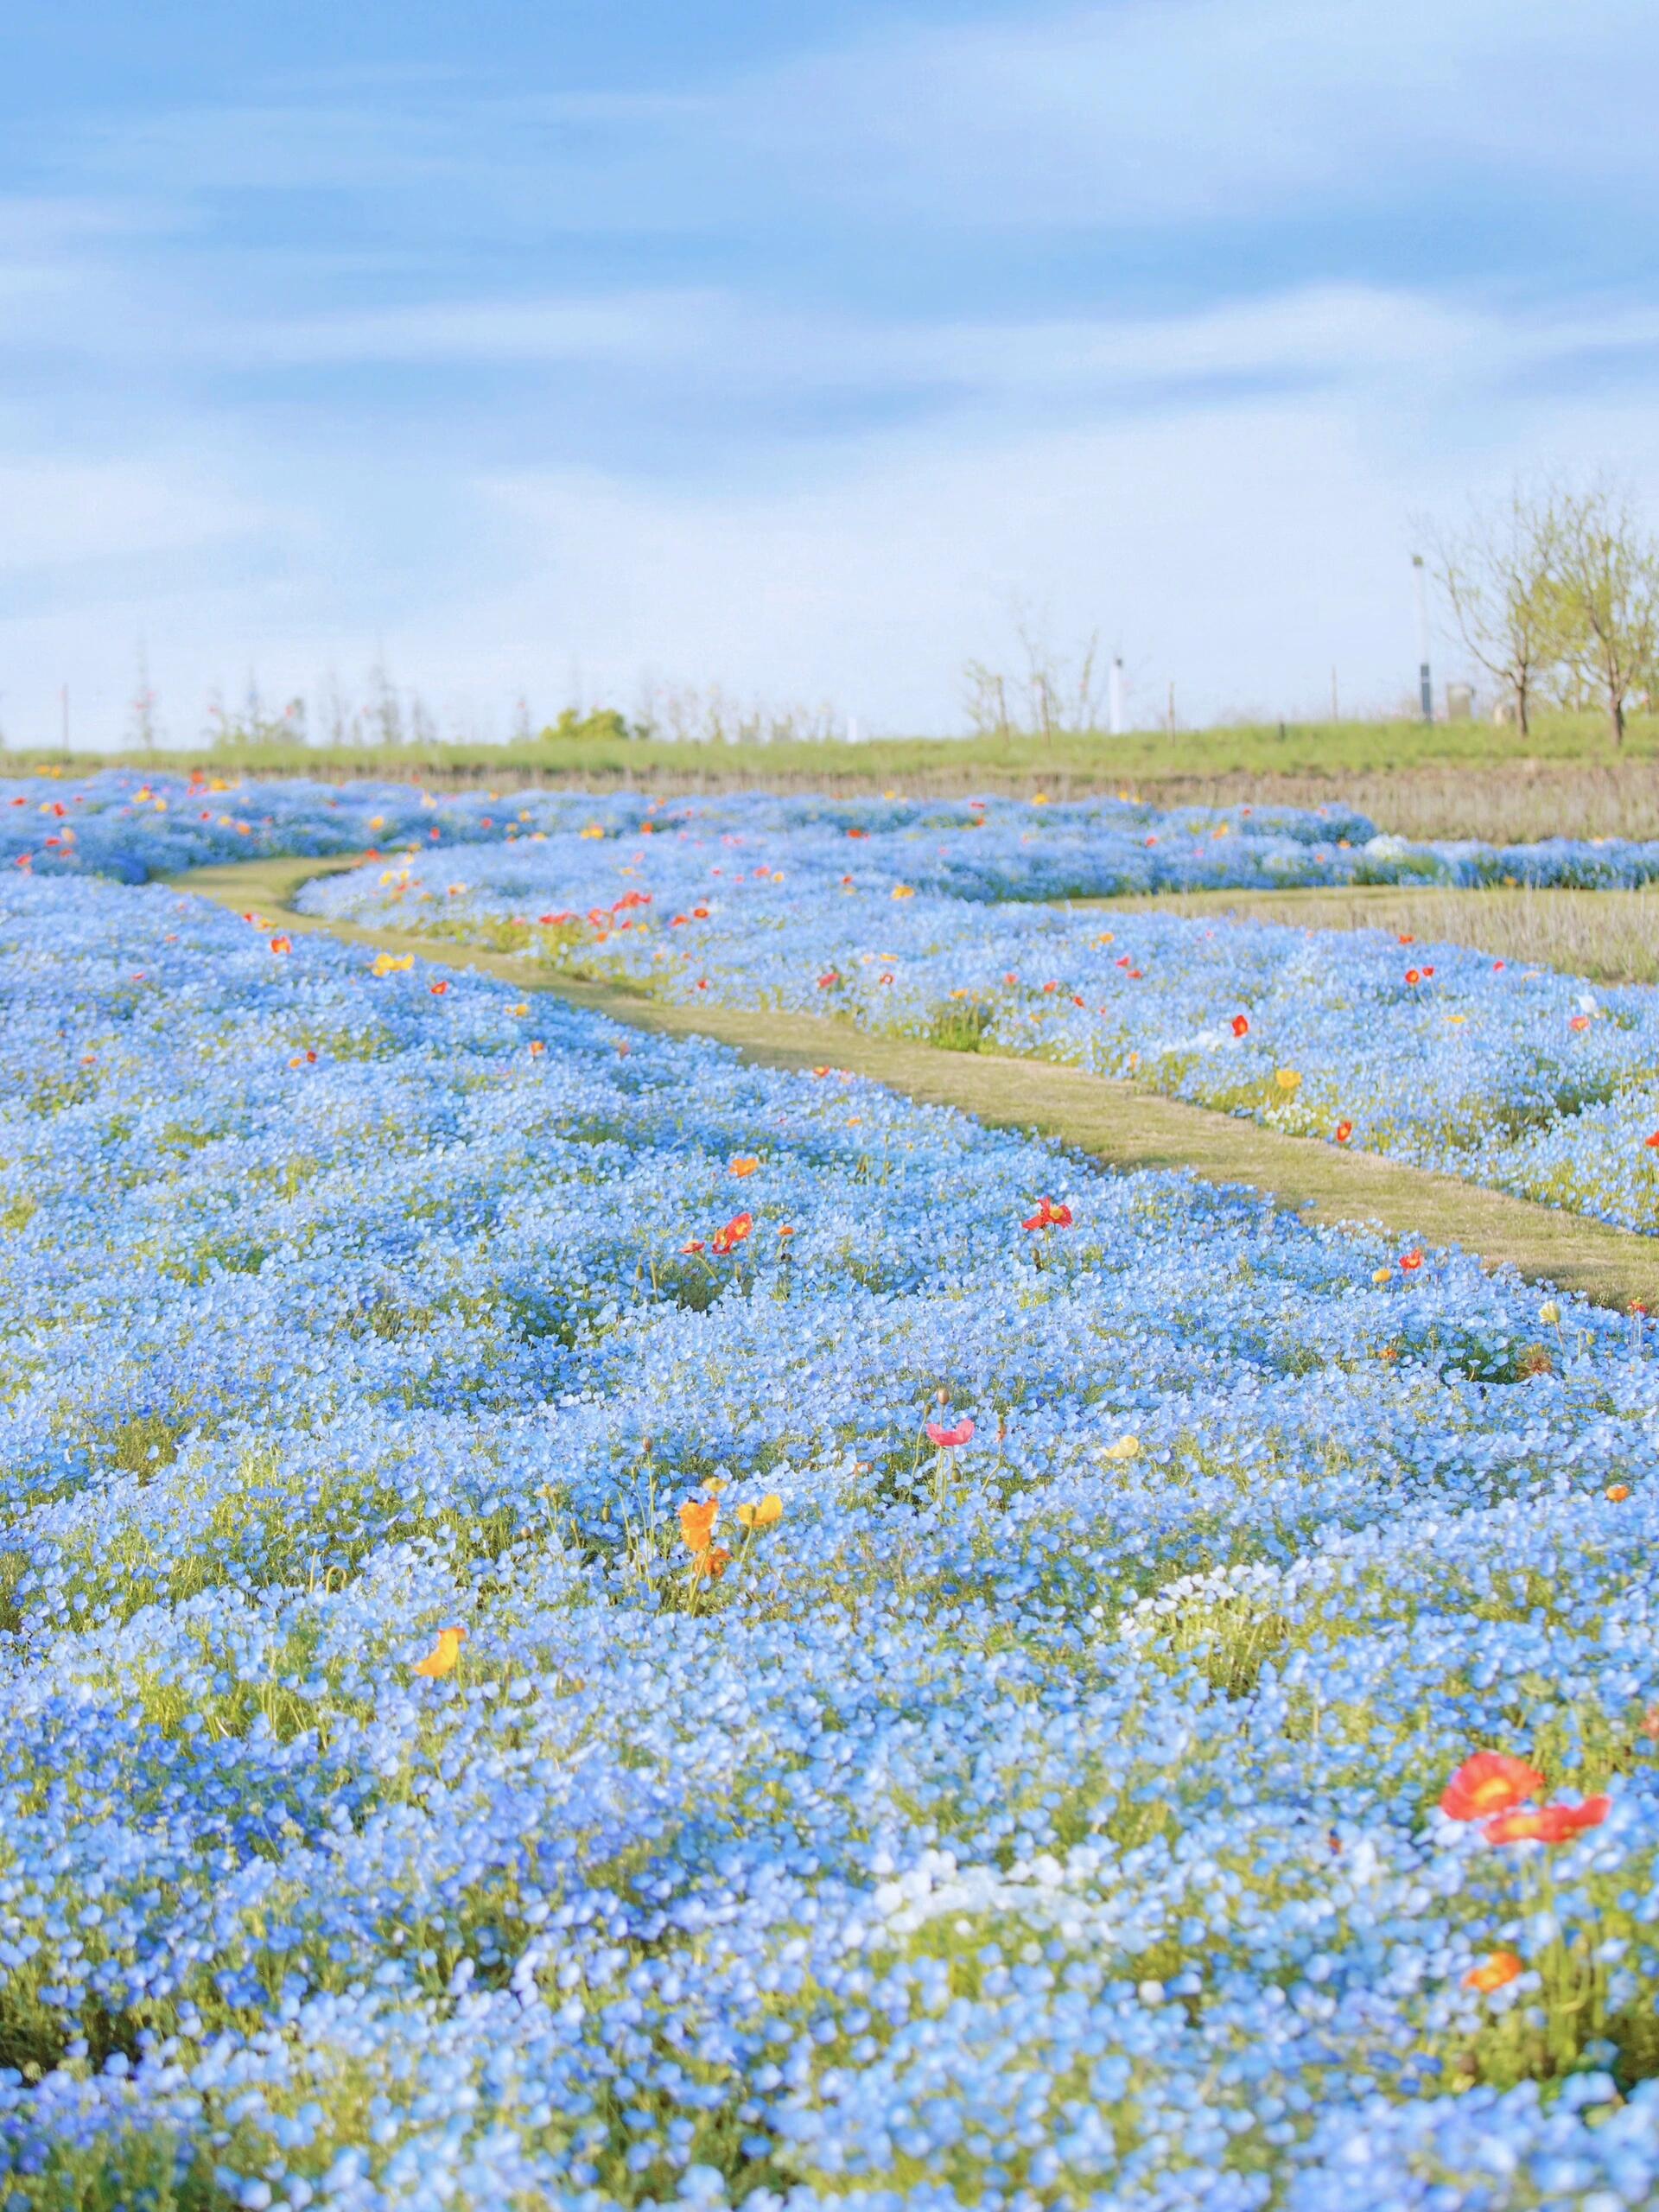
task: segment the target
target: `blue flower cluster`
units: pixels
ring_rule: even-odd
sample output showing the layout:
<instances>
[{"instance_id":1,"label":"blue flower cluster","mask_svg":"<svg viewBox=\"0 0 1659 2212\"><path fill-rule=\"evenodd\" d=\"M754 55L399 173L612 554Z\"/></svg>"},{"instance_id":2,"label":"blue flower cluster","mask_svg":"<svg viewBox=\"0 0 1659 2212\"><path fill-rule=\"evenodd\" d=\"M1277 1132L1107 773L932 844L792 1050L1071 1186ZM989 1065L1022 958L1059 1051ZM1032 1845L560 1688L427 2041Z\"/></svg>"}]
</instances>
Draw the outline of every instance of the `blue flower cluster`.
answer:
<instances>
[{"instance_id":1,"label":"blue flower cluster","mask_svg":"<svg viewBox=\"0 0 1659 2212\"><path fill-rule=\"evenodd\" d=\"M1525 847L1411 842L1386 834L1347 806L1162 809L1129 796L1073 801L845 799L747 793L658 802L630 791L597 797L569 791L428 792L411 784L313 782L109 772L72 782L61 777L0 778L0 863L39 874L93 873L134 883L196 867L283 854L332 855L376 849L528 844L567 832L612 838L652 834L787 844L792 865L831 885L855 856L862 881L879 880L957 899L1028 900L1165 891L1412 882L1624 887L1659 880L1659 842L1557 840Z\"/></svg>"},{"instance_id":2,"label":"blue flower cluster","mask_svg":"<svg viewBox=\"0 0 1659 2212\"><path fill-rule=\"evenodd\" d=\"M490 944L685 1001L835 1016L957 1047L1055 1058L1293 1133L1376 1151L1643 1231L1659 1228L1659 994L1650 988L1592 988L1580 979L1376 931L1332 931L1141 912L1106 915L918 887L930 870L948 883L960 864L950 842L912 830L826 845L820 832L717 833L700 824L646 837L551 834L529 847L474 849L464 858L410 855L308 886L301 903L316 912ZM976 853L989 833L962 831L955 842ZM1207 853L1243 842L1210 836Z\"/></svg>"},{"instance_id":3,"label":"blue flower cluster","mask_svg":"<svg viewBox=\"0 0 1659 2212\"><path fill-rule=\"evenodd\" d=\"M843 1077L748 1069L714 1045L650 1039L493 982L254 927L172 890L0 878L4 1530L0 1549L0 2196L10 2208L686 2206L906 2212L1072 2203L1243 2212L1634 2206L1659 2192L1659 1653L1648 1559L1659 1529L1659 1365L1636 1324L1440 1255L1301 1225L1246 1193L1096 1166ZM1480 1746L1529 1758L1563 1802L1605 1789L1611 1809L1571 1841L1501 1845L1439 1808L1446 1777Z\"/></svg>"}]
</instances>

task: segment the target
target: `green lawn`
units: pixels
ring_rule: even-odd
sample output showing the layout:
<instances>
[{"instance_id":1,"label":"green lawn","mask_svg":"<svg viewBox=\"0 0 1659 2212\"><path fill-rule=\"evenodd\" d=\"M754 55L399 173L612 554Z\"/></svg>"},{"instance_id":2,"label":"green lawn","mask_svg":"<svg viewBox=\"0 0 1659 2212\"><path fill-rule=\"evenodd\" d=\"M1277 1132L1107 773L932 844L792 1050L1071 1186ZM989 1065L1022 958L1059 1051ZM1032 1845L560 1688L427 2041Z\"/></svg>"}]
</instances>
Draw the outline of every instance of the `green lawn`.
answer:
<instances>
[{"instance_id":1,"label":"green lawn","mask_svg":"<svg viewBox=\"0 0 1659 2212\"><path fill-rule=\"evenodd\" d=\"M1615 758L1599 716L1548 716L1522 744L1513 730L1481 721L1427 726L1414 721L1255 723L1181 733L1004 737L889 739L852 746L830 742L718 745L627 741L603 732L499 745L435 742L375 747L333 747L269 742L194 751L92 755L42 752L11 755L19 766L118 765L146 769L198 766L260 775L459 779L566 779L583 783L627 781L825 789L1043 788L1061 784L1096 791L1173 779L1298 777L1332 780L1436 767L1489 767L1524 760L1541 765L1606 763ZM1630 763L1659 761L1659 715L1633 721L1620 759Z\"/></svg>"}]
</instances>

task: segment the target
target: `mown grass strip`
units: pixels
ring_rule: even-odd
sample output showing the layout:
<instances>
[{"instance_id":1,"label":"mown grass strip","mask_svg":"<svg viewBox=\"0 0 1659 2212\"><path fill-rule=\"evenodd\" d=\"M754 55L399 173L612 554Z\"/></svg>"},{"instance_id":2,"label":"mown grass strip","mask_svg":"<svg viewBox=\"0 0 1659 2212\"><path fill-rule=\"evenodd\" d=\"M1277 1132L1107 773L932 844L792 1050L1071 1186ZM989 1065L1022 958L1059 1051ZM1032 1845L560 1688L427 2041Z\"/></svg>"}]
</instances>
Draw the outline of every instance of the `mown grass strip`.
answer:
<instances>
[{"instance_id":1,"label":"mown grass strip","mask_svg":"<svg viewBox=\"0 0 1659 2212\"><path fill-rule=\"evenodd\" d=\"M1659 1241L1368 1154L1286 1135L1058 1064L993 1054L962 1054L812 1017L666 1004L626 990L550 974L508 954L296 913L291 902L305 881L358 862L270 860L198 870L173 880L175 887L207 896L237 912L255 910L293 930L321 930L366 950L414 954L433 964L486 973L524 990L544 990L645 1031L718 1039L758 1063L786 1068L830 1064L872 1078L921 1102L952 1106L991 1126L1035 1129L1122 1167L1186 1168L1214 1182L1251 1185L1317 1223L1373 1222L1398 1239L1459 1244L1493 1266L1513 1264L1524 1277L1560 1285L1621 1311L1632 1298L1659 1304Z\"/></svg>"}]
</instances>

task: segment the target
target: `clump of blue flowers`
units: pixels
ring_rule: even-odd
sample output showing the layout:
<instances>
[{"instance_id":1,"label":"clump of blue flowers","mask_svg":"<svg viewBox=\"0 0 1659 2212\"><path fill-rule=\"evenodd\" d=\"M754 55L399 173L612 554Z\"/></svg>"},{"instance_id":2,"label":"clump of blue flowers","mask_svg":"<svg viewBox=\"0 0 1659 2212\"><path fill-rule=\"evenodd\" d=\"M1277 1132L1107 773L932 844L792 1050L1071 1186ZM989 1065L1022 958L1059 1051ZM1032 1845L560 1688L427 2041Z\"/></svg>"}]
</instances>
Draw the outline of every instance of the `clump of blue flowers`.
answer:
<instances>
[{"instance_id":1,"label":"clump of blue flowers","mask_svg":"<svg viewBox=\"0 0 1659 2212\"><path fill-rule=\"evenodd\" d=\"M170 889L11 873L0 880L3 1525L0 1545L0 2168L12 2207L862 2206L1414 2207L1637 2204L1659 2190L1659 1664L1648 1561L1659 1523L1659 1365L1625 1319L1484 1272L1475 1257L1302 1225L1262 1202L1171 1174L1122 1175L838 1075L756 1071L711 1044L653 1039L486 980L245 922Z\"/></svg>"}]
</instances>

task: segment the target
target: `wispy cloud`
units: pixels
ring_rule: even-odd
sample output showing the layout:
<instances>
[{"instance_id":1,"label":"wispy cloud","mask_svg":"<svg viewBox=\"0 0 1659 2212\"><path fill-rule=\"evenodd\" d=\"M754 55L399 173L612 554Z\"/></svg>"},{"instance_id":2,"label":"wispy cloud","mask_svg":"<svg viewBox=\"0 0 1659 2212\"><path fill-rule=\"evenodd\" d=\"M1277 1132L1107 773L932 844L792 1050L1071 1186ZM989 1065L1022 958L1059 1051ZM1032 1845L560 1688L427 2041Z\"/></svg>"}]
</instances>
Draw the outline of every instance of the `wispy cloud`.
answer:
<instances>
[{"instance_id":1,"label":"wispy cloud","mask_svg":"<svg viewBox=\"0 0 1659 2212\"><path fill-rule=\"evenodd\" d=\"M602 81L441 62L372 72L298 54L242 97L115 104L59 119L0 207L0 484L10 613L0 620L0 710L15 727L78 660L115 696L138 632L177 691L254 660L289 683L386 648L474 706L524 687L552 706L571 660L620 691L641 665L749 689L838 693L870 721L949 722L956 662L987 639L1014 589L1177 675L1194 711L1295 690L1301 664L1340 658L1357 695L1386 691L1398 658L1402 517L1536 461L1611 458L1658 491L1659 314L1642 227L1659 159L1641 128L1606 129L1608 99L1659 64L1659 14L1630 0L1569 16L1537 0L1402 0L1391 11L1293 0L1120 0L1093 6L925 10L898 1L837 41L806 24L791 48L675 82L618 45Z\"/></svg>"}]
</instances>

